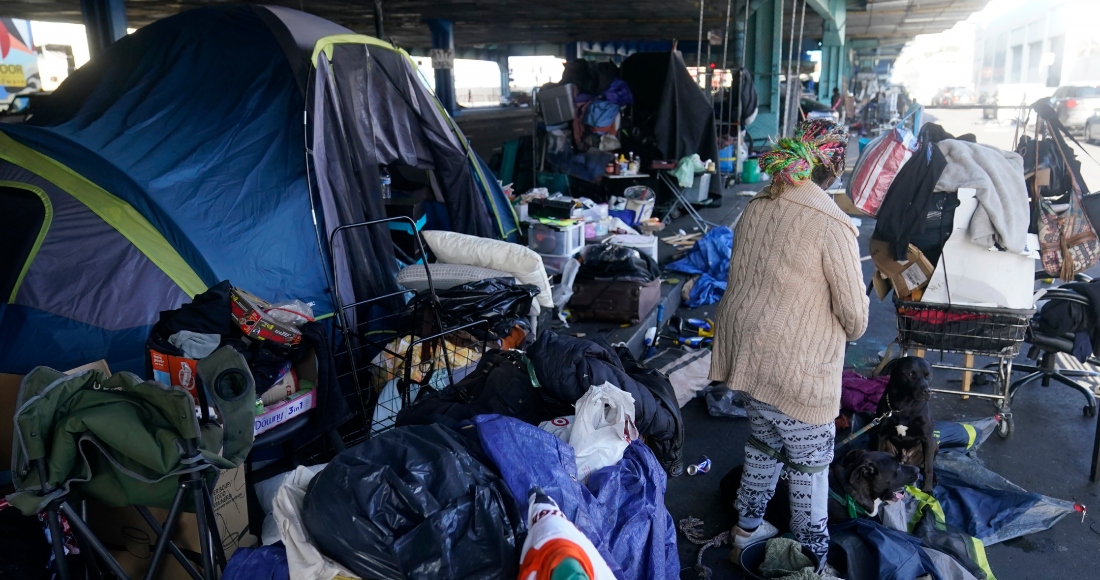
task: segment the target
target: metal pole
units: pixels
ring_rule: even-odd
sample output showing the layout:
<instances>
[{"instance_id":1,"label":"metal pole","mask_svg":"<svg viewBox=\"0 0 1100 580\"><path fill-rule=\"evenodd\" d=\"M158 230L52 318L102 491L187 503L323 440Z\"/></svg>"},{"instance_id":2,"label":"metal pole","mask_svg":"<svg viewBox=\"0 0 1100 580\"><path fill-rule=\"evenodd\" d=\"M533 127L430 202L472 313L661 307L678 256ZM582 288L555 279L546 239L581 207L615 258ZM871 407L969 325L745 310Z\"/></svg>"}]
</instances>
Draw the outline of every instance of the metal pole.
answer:
<instances>
[{"instance_id":1,"label":"metal pole","mask_svg":"<svg viewBox=\"0 0 1100 580\"><path fill-rule=\"evenodd\" d=\"M795 75L797 79L800 75L801 65L802 43L804 29L806 6L806 0L803 0L801 12L798 40L798 51L799 58ZM802 90L800 80L798 80L798 89L792 104L795 108L796 114L794 118L795 120L788 129L790 133L793 133L794 128L801 119L801 112L800 103Z\"/></svg>"},{"instance_id":2,"label":"metal pole","mask_svg":"<svg viewBox=\"0 0 1100 580\"><path fill-rule=\"evenodd\" d=\"M383 12L381 0L374 0L374 14L375 32L376 38L381 40L384 39Z\"/></svg>"},{"instance_id":3,"label":"metal pole","mask_svg":"<svg viewBox=\"0 0 1100 580\"><path fill-rule=\"evenodd\" d=\"M702 49L701 51L703 37L704 13L705 0L700 0L699 22L698 33L697 53L696 66L697 70L696 79L698 80L700 65L701 67L701 57Z\"/></svg>"},{"instance_id":4,"label":"metal pole","mask_svg":"<svg viewBox=\"0 0 1100 580\"><path fill-rule=\"evenodd\" d=\"M798 0L793 0L791 16L792 16L792 27L790 33L790 39L788 51L788 62L785 70L786 88L784 99L783 115L779 129L779 137L785 137L790 120L791 114L791 94L792 82L791 84L792 59L794 44L794 23L795 19L794 15Z\"/></svg>"},{"instance_id":5,"label":"metal pole","mask_svg":"<svg viewBox=\"0 0 1100 580\"><path fill-rule=\"evenodd\" d=\"M741 61L738 63L739 67L738 77L739 81L737 116L738 127L737 144L737 151L734 152L735 165L734 170L735 176L741 168L736 165L741 161L739 155L743 142L743 138L744 128L740 125L743 114L743 104L740 97L740 83L745 82L745 76L743 72L747 48L747 37L749 32L748 27L750 15L750 4L749 0L745 0L745 15L744 24L741 41ZM749 81L754 81L750 77Z\"/></svg>"},{"instance_id":6,"label":"metal pole","mask_svg":"<svg viewBox=\"0 0 1100 580\"><path fill-rule=\"evenodd\" d=\"M725 25L723 36L723 45L721 74L727 74L727 65L728 45L730 29L730 17L732 5L732 0L727 0L727 7ZM731 105L730 100L733 96L732 74L730 74L731 78L731 87L720 107L720 112L718 121L721 122L723 117L727 117L727 127L732 128L734 125L731 119L726 115L722 113L728 109ZM717 168L719 181L721 185L720 191L725 189L725 178L722 171L721 152L723 147L719 147L719 156ZM721 81L719 82L719 91L723 89ZM736 152L733 153L735 159Z\"/></svg>"}]
</instances>

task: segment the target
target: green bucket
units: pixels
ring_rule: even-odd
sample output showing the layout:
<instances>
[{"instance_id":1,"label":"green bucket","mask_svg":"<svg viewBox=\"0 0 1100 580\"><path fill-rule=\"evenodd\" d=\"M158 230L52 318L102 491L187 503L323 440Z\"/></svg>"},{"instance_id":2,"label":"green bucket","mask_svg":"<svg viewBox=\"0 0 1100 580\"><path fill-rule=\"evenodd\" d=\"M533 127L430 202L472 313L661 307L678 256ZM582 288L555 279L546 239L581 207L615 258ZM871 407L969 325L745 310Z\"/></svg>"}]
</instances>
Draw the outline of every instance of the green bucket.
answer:
<instances>
[{"instance_id":1,"label":"green bucket","mask_svg":"<svg viewBox=\"0 0 1100 580\"><path fill-rule=\"evenodd\" d=\"M759 164L757 159L748 159L743 162L742 167L742 183L758 183L760 180Z\"/></svg>"}]
</instances>

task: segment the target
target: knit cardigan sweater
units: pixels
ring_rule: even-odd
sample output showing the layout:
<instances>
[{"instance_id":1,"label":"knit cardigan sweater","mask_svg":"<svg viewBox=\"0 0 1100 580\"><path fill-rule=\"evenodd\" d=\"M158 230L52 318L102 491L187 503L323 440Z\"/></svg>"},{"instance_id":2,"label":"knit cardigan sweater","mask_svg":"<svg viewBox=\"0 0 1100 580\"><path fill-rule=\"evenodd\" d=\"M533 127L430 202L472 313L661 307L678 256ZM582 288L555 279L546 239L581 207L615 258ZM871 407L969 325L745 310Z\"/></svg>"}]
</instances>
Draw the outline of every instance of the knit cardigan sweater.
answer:
<instances>
[{"instance_id":1,"label":"knit cardigan sweater","mask_svg":"<svg viewBox=\"0 0 1100 580\"><path fill-rule=\"evenodd\" d=\"M737 227L727 288L717 310L710 378L771 405L790 417L809 424L822 425L834 420L839 413L841 378L846 342L860 337L867 327L869 301L865 293L856 232L849 218L822 189L810 182L798 186L786 185L779 199L769 199L767 188L750 201Z\"/></svg>"}]
</instances>

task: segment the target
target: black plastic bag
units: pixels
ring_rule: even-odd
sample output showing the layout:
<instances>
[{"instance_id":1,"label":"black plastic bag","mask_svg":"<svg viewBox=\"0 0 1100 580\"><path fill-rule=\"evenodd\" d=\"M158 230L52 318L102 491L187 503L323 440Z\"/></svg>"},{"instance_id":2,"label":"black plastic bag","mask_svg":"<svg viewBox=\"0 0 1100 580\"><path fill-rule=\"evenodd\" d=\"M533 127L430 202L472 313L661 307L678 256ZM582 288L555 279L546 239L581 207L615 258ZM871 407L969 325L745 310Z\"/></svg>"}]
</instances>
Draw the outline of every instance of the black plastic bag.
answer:
<instances>
[{"instance_id":1,"label":"black plastic bag","mask_svg":"<svg viewBox=\"0 0 1100 580\"><path fill-rule=\"evenodd\" d=\"M495 340L507 336L520 318L526 316L530 310L534 298L539 292L538 286L518 284L506 278L491 278L465 284L437 292L440 304L439 308L440 316L445 327L456 326L483 319L488 321L489 338ZM428 294L422 292L410 303L410 307L429 300ZM482 337L480 326L470 330L471 334Z\"/></svg>"},{"instance_id":2,"label":"black plastic bag","mask_svg":"<svg viewBox=\"0 0 1100 580\"><path fill-rule=\"evenodd\" d=\"M481 451L473 428L468 436L442 424L394 428L340 454L312 480L303 502L302 520L319 551L363 578L466 579L515 578L518 573L519 551L523 543L524 518L503 481L490 469L492 464Z\"/></svg>"},{"instance_id":3,"label":"black plastic bag","mask_svg":"<svg viewBox=\"0 0 1100 580\"><path fill-rule=\"evenodd\" d=\"M559 403L544 395L546 390L538 388L532 378L534 374L530 361L521 351L492 349L487 351L479 361L475 370L457 383L438 391L428 387L421 387L415 402L397 413L396 426L436 423L441 415L456 421L469 420L480 414L497 414L511 417L536 425L543 421L574 413L571 406Z\"/></svg>"},{"instance_id":4,"label":"black plastic bag","mask_svg":"<svg viewBox=\"0 0 1100 580\"><path fill-rule=\"evenodd\" d=\"M660 276L660 268L656 261L649 255L634 248L612 244L599 244L585 249L582 264L577 274L579 279L608 279L629 278L638 279L646 282L654 280Z\"/></svg>"}]
</instances>

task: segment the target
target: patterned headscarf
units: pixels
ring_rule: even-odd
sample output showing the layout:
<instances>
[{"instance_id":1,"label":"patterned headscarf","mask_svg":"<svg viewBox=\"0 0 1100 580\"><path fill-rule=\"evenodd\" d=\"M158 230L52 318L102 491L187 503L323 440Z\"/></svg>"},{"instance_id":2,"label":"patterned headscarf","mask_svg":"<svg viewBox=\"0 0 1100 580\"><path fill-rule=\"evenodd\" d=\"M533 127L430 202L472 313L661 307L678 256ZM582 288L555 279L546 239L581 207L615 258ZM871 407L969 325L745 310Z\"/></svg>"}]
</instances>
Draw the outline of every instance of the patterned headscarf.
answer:
<instances>
[{"instance_id":1,"label":"patterned headscarf","mask_svg":"<svg viewBox=\"0 0 1100 580\"><path fill-rule=\"evenodd\" d=\"M848 136L847 131L832 121L822 119L800 122L793 138L783 138L779 140L775 149L760 156L759 163L762 170L773 177L773 180L790 184L800 184L810 179L814 166L826 166L836 175L844 166Z\"/></svg>"}]
</instances>

